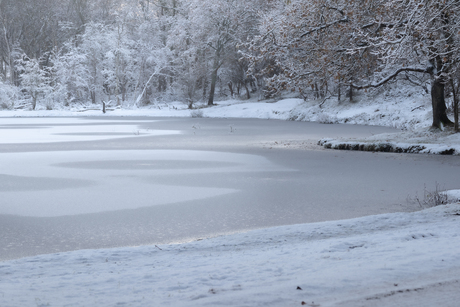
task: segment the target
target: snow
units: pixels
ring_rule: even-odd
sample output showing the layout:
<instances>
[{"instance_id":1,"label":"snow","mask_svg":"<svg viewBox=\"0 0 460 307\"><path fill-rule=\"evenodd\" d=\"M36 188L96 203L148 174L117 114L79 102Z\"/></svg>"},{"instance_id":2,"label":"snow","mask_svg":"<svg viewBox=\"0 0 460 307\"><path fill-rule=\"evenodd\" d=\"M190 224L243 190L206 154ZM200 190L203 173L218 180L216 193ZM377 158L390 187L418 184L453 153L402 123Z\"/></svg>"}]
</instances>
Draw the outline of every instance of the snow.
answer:
<instances>
[{"instance_id":1,"label":"snow","mask_svg":"<svg viewBox=\"0 0 460 307\"><path fill-rule=\"evenodd\" d=\"M138 128L138 125L120 125L121 121L110 121L111 125L106 125L107 121L91 121L91 123L83 126L81 119L73 119L53 118L44 120L40 118L24 118L18 119L6 118L1 121L0 127L3 135L0 139L0 144L42 143L47 142L88 141L92 141L119 138L125 136L164 135L179 134L179 131L170 131L166 130L156 131L147 130ZM21 129L11 128L11 122L15 125L22 125ZM51 124L65 124L65 126L56 127L50 126L45 126ZM104 125L96 125L99 124L104 123Z\"/></svg>"},{"instance_id":2,"label":"snow","mask_svg":"<svg viewBox=\"0 0 460 307\"><path fill-rule=\"evenodd\" d=\"M320 140L320 144L328 148L338 149L343 146L354 147L360 146L366 148L373 144L372 151L374 151L374 145L380 146L391 151L398 152L434 154L443 154L460 155L460 134L454 134L452 129L442 131L424 128L417 128L419 129L408 131L403 131L398 133L384 134L380 134L361 139L326 139Z\"/></svg>"},{"instance_id":3,"label":"snow","mask_svg":"<svg viewBox=\"0 0 460 307\"><path fill-rule=\"evenodd\" d=\"M457 306L460 298L460 266L458 262L460 251L460 190L445 191L452 203L409 213L397 213L369 216L355 219L269 228L178 244L87 250L37 256L0 262L0 306L221 306ZM460 152L460 135L447 130L442 132L430 131L430 108L428 95L418 94L400 96L396 93L371 100L368 96L359 97L356 103L328 101L320 108L317 101L304 101L300 99L284 99L273 103L232 100L219 102L213 107L200 106L199 112L189 110L180 102L160 104L147 108L113 109L104 114L99 110L79 109L24 111L0 111L2 135L0 143L55 142L74 140L95 140L132 135L161 133L153 131L138 131L137 126L112 124L103 126L105 130L99 135L92 133L100 118L90 122L87 131L73 129L82 120L78 118L52 118L48 117L174 116L235 117L317 121L325 123L345 123L390 126L404 129L400 133L375 136L359 140L329 140L329 142L388 142L394 144L430 144L422 153L438 153L449 146ZM53 121L67 124L64 134L43 126L37 117L46 117ZM56 163L88 162L90 157L65 156L60 152L55 152ZM40 155L34 152L33 164L24 168L27 174L42 172L45 166L40 163ZM9 117L20 117L30 126L25 129L7 129ZM11 215L30 211L26 204L11 207ZM233 192L227 189L215 189L211 191L198 191L204 195L213 195ZM91 212L92 207L74 205L75 213ZM123 152L115 151L107 159L116 161ZM8 162L1 173L15 177L22 174L8 173ZM3 153L2 157L12 162L15 154ZM197 197L196 192L189 191L181 197ZM251 161L263 168L269 166L263 161ZM56 207L39 214L59 213ZM165 190L165 198L175 193ZM162 131L163 135L179 131ZM239 160L237 154L227 158ZM164 151L163 157L172 154Z\"/></svg>"},{"instance_id":4,"label":"snow","mask_svg":"<svg viewBox=\"0 0 460 307\"><path fill-rule=\"evenodd\" d=\"M282 169L261 156L220 152L182 150L116 150L104 151L100 150L82 151L71 151L32 152L20 153L2 153L2 167L0 178L7 178L10 184L2 189L8 189L8 193L4 193L0 205L0 209L3 214L11 214L24 216L49 217L92 213L162 205L207 198L236 192L237 190L227 188L150 184L148 175L139 175L139 170L147 171L154 168L156 176L170 175L175 176L183 176L188 174L241 172L245 171L258 172L267 172ZM193 161L194 168L176 168L180 163ZM214 168L203 168L200 162L213 163ZM49 201L47 195L53 188L53 200ZM34 198L33 202L23 201Z\"/></svg>"},{"instance_id":5,"label":"snow","mask_svg":"<svg viewBox=\"0 0 460 307\"><path fill-rule=\"evenodd\" d=\"M347 220L270 228L181 244L78 251L19 259L0 263L0 306L11 306L158 306L300 306L304 301L307 306L440 306L456 306L460 297L460 267L457 260L460 249L460 203L435 207L418 212L385 214Z\"/></svg>"}]
</instances>

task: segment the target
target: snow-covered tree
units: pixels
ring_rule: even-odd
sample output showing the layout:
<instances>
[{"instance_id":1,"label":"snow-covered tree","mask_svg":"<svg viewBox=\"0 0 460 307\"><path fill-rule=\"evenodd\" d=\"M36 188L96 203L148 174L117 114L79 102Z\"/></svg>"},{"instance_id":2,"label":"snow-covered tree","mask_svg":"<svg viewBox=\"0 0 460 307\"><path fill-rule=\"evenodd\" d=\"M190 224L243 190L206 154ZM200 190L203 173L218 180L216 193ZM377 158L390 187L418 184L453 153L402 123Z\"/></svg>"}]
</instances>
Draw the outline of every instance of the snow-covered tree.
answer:
<instances>
[{"instance_id":1,"label":"snow-covered tree","mask_svg":"<svg viewBox=\"0 0 460 307\"><path fill-rule=\"evenodd\" d=\"M135 99L136 104L142 103L144 104L149 103L151 99L157 99L171 91L175 68L175 61L173 48L169 43L170 37L170 33L177 21L178 16L177 11L179 8L176 0L162 1L141 1L136 14L134 15L139 18L132 22L132 30L131 32L134 50L132 54L135 69L132 74L135 81L135 85L132 89Z\"/></svg>"},{"instance_id":2,"label":"snow-covered tree","mask_svg":"<svg viewBox=\"0 0 460 307\"><path fill-rule=\"evenodd\" d=\"M86 102L90 96L89 72L85 62L87 62L85 54L80 52L75 48L73 48L72 43L68 42L61 51L54 52L51 59L53 67L56 93L62 104L67 106L74 102Z\"/></svg>"},{"instance_id":3,"label":"snow-covered tree","mask_svg":"<svg viewBox=\"0 0 460 307\"><path fill-rule=\"evenodd\" d=\"M253 65L264 63L261 73L266 76L270 92L274 94L287 89L301 91L310 88L316 93L330 93L330 84L334 85L338 91L343 85L355 89L365 89L381 86L402 76L414 83L419 83L413 76L423 74L429 75L432 81L431 90L433 110L433 127L452 124L446 114L446 105L444 95L446 85L458 71L459 37L459 14L460 2L455 0L393 0L389 1L377 0L313 0L309 1L294 0L287 2L280 2L276 10L266 16L261 26L261 35L251 42L253 53L245 55Z\"/></svg>"},{"instance_id":4,"label":"snow-covered tree","mask_svg":"<svg viewBox=\"0 0 460 307\"><path fill-rule=\"evenodd\" d=\"M46 70L41 68L39 61L35 59L31 59L24 55L21 59L17 61L16 67L19 71L21 83L21 89L29 96L31 104L33 111L36 108L37 102L40 98L44 98L51 92L52 88L50 82L49 74Z\"/></svg>"},{"instance_id":5,"label":"snow-covered tree","mask_svg":"<svg viewBox=\"0 0 460 307\"><path fill-rule=\"evenodd\" d=\"M226 0L210 1L194 0L188 2L186 8L186 12L188 20L188 39L190 44L193 44L195 49L201 53L204 57L209 58L210 82L210 90L208 100L208 105L212 105L214 101L215 92L219 71L223 64L229 60L230 56L235 49L235 45L238 43L243 30L244 31L247 20L255 16L253 13L254 9L249 2L240 0Z\"/></svg>"},{"instance_id":6,"label":"snow-covered tree","mask_svg":"<svg viewBox=\"0 0 460 307\"><path fill-rule=\"evenodd\" d=\"M334 83L337 91L340 84L348 84L350 80L366 78L375 61L372 54L364 51L359 54L351 54L346 52L357 43L354 33L362 18L362 1L334 0L317 0L307 1L295 0L279 3L275 9L265 15L260 28L260 35L253 40L249 46L253 52L245 54L252 64L251 70L255 70L256 65L262 64L263 69L259 73L265 76L268 84L267 95L275 95L285 90L297 91L305 95L307 91L313 91L316 96L325 96L332 92L331 88Z\"/></svg>"},{"instance_id":7,"label":"snow-covered tree","mask_svg":"<svg viewBox=\"0 0 460 307\"><path fill-rule=\"evenodd\" d=\"M19 92L17 87L7 83L4 83L1 79L0 81L0 109L10 109L14 108L15 101L16 101L19 95Z\"/></svg>"},{"instance_id":8,"label":"snow-covered tree","mask_svg":"<svg viewBox=\"0 0 460 307\"><path fill-rule=\"evenodd\" d=\"M401 74L411 72L419 74L428 74L431 78L431 91L433 114L433 127L442 128L443 125L453 125L446 113L445 90L446 85L458 74L459 68L458 62L460 50L460 2L455 0L419 0L407 1L393 0L381 4L377 15L372 18L369 23L362 26L361 36L363 43L362 47L353 49L353 52L367 48L372 48L377 55L381 64L378 72L381 77L372 83L354 86L357 88L376 87L381 85Z\"/></svg>"}]
</instances>

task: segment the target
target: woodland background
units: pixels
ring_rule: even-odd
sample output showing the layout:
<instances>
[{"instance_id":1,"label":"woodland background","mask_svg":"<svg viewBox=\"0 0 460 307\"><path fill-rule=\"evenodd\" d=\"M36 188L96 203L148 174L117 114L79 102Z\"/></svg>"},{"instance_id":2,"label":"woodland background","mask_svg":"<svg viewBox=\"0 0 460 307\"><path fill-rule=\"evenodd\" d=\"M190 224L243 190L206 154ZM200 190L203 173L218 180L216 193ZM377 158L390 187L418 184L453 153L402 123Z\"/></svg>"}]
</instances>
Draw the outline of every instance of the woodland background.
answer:
<instances>
[{"instance_id":1,"label":"woodland background","mask_svg":"<svg viewBox=\"0 0 460 307\"><path fill-rule=\"evenodd\" d=\"M7 109L44 107L50 109L78 104L111 104L127 107L148 105L160 101L183 100L191 109L198 100L212 105L215 99L234 97L250 98L255 95L261 99L276 97L284 93L293 93L305 99L317 99L319 104L329 99L353 100L353 93L391 86L394 82L404 82L431 94L434 127L440 128L454 124L447 116L447 107L451 106L458 131L458 95L460 79L459 63L460 49L460 1L454 0L186 0L0 0L0 108Z\"/></svg>"}]
</instances>

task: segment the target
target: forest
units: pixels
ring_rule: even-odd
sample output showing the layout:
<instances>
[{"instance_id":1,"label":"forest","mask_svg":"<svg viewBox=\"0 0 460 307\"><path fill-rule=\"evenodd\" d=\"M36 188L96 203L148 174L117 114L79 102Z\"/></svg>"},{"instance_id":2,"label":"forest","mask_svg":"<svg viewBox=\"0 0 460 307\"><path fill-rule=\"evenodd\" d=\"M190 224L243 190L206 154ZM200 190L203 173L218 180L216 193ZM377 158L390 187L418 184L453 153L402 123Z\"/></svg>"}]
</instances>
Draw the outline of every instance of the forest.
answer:
<instances>
[{"instance_id":1,"label":"forest","mask_svg":"<svg viewBox=\"0 0 460 307\"><path fill-rule=\"evenodd\" d=\"M0 109L65 107L77 104L110 104L126 107L149 105L158 101L181 100L191 109L198 100L212 105L216 99L236 97L249 98L255 95L265 98L276 97L284 93L296 93L299 97L317 99L319 104L329 99L353 99L353 93L375 89L396 82L405 82L431 94L433 113L433 127L453 126L458 132L458 100L460 84L460 0L0 0ZM452 101L454 123L447 116L447 100Z\"/></svg>"}]
</instances>

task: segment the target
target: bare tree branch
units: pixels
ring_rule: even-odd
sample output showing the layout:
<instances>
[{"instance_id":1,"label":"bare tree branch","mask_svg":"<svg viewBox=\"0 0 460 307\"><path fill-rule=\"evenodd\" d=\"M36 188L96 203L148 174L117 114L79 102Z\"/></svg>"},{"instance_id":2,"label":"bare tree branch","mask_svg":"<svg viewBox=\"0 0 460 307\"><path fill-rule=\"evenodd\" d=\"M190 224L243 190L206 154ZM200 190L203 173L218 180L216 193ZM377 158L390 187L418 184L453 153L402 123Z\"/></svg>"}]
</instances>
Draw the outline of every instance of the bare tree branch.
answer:
<instances>
[{"instance_id":1,"label":"bare tree branch","mask_svg":"<svg viewBox=\"0 0 460 307\"><path fill-rule=\"evenodd\" d=\"M317 32L330 27L339 23L344 23L349 21L348 17L346 16L345 16L341 19L337 20L333 22L327 23L323 25L310 30L304 33L299 37L302 38L314 32Z\"/></svg>"},{"instance_id":2,"label":"bare tree branch","mask_svg":"<svg viewBox=\"0 0 460 307\"><path fill-rule=\"evenodd\" d=\"M370 88L376 88L381 86L395 78L401 73L404 72L413 72L426 73L430 73L430 70L426 68L406 67L405 68L401 68L395 71L390 75L380 81L376 83L372 83L364 85L362 85L350 84L351 87L358 90Z\"/></svg>"}]
</instances>

